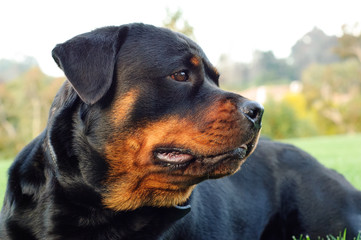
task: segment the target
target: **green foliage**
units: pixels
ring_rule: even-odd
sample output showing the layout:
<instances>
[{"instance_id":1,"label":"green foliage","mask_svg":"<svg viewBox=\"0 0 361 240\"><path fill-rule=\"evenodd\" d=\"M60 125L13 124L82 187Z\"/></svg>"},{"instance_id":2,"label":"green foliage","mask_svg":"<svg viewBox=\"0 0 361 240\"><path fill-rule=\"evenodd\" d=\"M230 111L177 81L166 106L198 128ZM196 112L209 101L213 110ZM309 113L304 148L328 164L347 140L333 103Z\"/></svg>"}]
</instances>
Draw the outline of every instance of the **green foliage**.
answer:
<instances>
[{"instance_id":1,"label":"green foliage","mask_svg":"<svg viewBox=\"0 0 361 240\"><path fill-rule=\"evenodd\" d=\"M24 73L30 69L30 68L35 67L38 65L37 61L32 57L25 57L21 62L5 59L0 59L0 83L3 82L7 82L14 79L18 76Z\"/></svg>"},{"instance_id":2,"label":"green foliage","mask_svg":"<svg viewBox=\"0 0 361 240\"><path fill-rule=\"evenodd\" d=\"M310 64L315 63L324 65L333 63L339 61L339 57L335 54L333 50L337 45L337 36L329 36L324 33L321 29L315 28L313 30L307 33L300 39L296 43L292 48L291 54L289 59L291 62L295 72L293 73L298 77L295 79L300 79L302 73Z\"/></svg>"},{"instance_id":3,"label":"green foliage","mask_svg":"<svg viewBox=\"0 0 361 240\"><path fill-rule=\"evenodd\" d=\"M303 93L307 101L308 107L310 111L317 112L317 117L314 122L319 126L321 134L338 134L348 132L360 132L361 105L361 66L358 61L354 59L351 59L343 62L326 65L312 65L304 71L302 77L303 89Z\"/></svg>"},{"instance_id":4,"label":"green foliage","mask_svg":"<svg viewBox=\"0 0 361 240\"><path fill-rule=\"evenodd\" d=\"M254 54L254 58L252 66L249 70L249 76L252 80L253 84L258 85L276 84L283 83L288 83L295 79L294 71L293 67L286 63L286 59L277 59L274 55L272 51L260 52L262 51L256 51Z\"/></svg>"},{"instance_id":5,"label":"green foliage","mask_svg":"<svg viewBox=\"0 0 361 240\"><path fill-rule=\"evenodd\" d=\"M356 94L354 91L358 93L361 88L361 68L360 63L355 60L351 59L350 60L332 64L326 65L313 64L303 72L302 78L303 88L303 92L307 98L311 105L313 104L322 98L323 101L329 102L335 99L344 95L349 94Z\"/></svg>"},{"instance_id":6,"label":"green foliage","mask_svg":"<svg viewBox=\"0 0 361 240\"><path fill-rule=\"evenodd\" d=\"M36 137L46 126L49 109L56 92L60 86L64 79L54 79L43 74L38 67L33 67L18 78L9 82L0 84L0 135L2 136L0 139L0 158L7 158L15 156L30 140Z\"/></svg>"},{"instance_id":7,"label":"green foliage","mask_svg":"<svg viewBox=\"0 0 361 240\"><path fill-rule=\"evenodd\" d=\"M272 51L254 51L252 63L248 64L233 63L230 59L223 55L219 58L218 68L221 73L221 79L227 86L230 82L234 85L238 84L243 87L259 86L260 85L280 84L289 83L295 80L300 80L302 72L312 63L323 64L329 64L339 62L340 59L333 50L337 45L337 36L328 36L320 29L314 28L295 43L291 50L291 55L287 58L276 58Z\"/></svg>"},{"instance_id":8,"label":"green foliage","mask_svg":"<svg viewBox=\"0 0 361 240\"><path fill-rule=\"evenodd\" d=\"M195 38L194 35L193 27L189 24L187 20L184 19L182 15L183 15L182 11L179 9L175 12L171 12L168 8L167 10L167 15L166 20L163 21L163 26L172 30L178 32L182 33L193 39Z\"/></svg>"},{"instance_id":9,"label":"green foliage","mask_svg":"<svg viewBox=\"0 0 361 240\"><path fill-rule=\"evenodd\" d=\"M278 101L273 100L271 95L264 104L265 110L263 125L263 134L276 139L284 138L313 136L316 135L328 135L361 132L361 65L355 60L347 61L329 65L313 65L304 72L302 80L303 90L300 94L288 94Z\"/></svg>"},{"instance_id":10,"label":"green foliage","mask_svg":"<svg viewBox=\"0 0 361 240\"><path fill-rule=\"evenodd\" d=\"M302 92L298 94L287 94L279 101L274 101L270 95L264 105L265 111L263 126L263 134L276 139L295 137L302 137L318 135L328 135L361 132L361 65L357 60L352 59L340 62L326 65L313 64L303 72L302 79Z\"/></svg>"},{"instance_id":11,"label":"green foliage","mask_svg":"<svg viewBox=\"0 0 361 240\"><path fill-rule=\"evenodd\" d=\"M346 132L361 132L361 120L360 122L361 116L361 94L357 94L350 98L350 100L346 103L344 103L340 104L339 109L340 113L343 117L343 128L344 128Z\"/></svg>"},{"instance_id":12,"label":"green foliage","mask_svg":"<svg viewBox=\"0 0 361 240\"><path fill-rule=\"evenodd\" d=\"M335 49L335 51L340 57L345 58L355 58L359 60L361 63L361 33L359 29L358 28L358 24L353 25L355 26L350 26L344 25L342 29L343 30L343 34L338 40L338 45Z\"/></svg>"},{"instance_id":13,"label":"green foliage","mask_svg":"<svg viewBox=\"0 0 361 240\"><path fill-rule=\"evenodd\" d=\"M8 174L8 169L10 166L12 162L12 160L2 160L0 157L0 209L1 209L5 193L7 184Z\"/></svg>"},{"instance_id":14,"label":"green foliage","mask_svg":"<svg viewBox=\"0 0 361 240\"><path fill-rule=\"evenodd\" d=\"M347 229L345 229L343 233L340 233L337 237L331 236L333 235L328 235L324 238L318 237L317 240L345 240L347 239L346 236ZM313 240L308 235L304 236L302 234L299 238L293 237L293 240ZM361 238L361 234L358 234L358 236L353 238L355 240L360 240Z\"/></svg>"},{"instance_id":15,"label":"green foliage","mask_svg":"<svg viewBox=\"0 0 361 240\"><path fill-rule=\"evenodd\" d=\"M318 129L313 123L310 116L306 113L305 106L300 106L303 100L302 95L292 96L295 98L299 98L299 100L291 101L292 97L290 96L284 98L281 102L277 102L272 99L268 99L264 105L265 111L262 126L262 134L269 137L279 139L295 137L300 137L313 136L318 134Z\"/></svg>"}]
</instances>

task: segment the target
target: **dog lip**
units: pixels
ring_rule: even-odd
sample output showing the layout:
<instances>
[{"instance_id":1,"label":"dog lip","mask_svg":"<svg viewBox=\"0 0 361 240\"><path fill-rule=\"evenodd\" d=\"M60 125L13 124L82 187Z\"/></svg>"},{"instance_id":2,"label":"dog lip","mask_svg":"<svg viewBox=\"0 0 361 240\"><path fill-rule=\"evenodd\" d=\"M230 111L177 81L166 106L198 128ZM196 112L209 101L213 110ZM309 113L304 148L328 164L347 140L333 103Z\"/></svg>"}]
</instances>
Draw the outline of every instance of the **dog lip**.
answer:
<instances>
[{"instance_id":1,"label":"dog lip","mask_svg":"<svg viewBox=\"0 0 361 240\"><path fill-rule=\"evenodd\" d=\"M218 154L212 155L197 155L192 153L188 150L179 148L157 148L154 152L154 157L162 163L164 163L168 166L173 164L176 165L183 164L187 164L194 160L201 161L208 164L214 164L227 159L238 159L240 160L246 158L248 148L246 144L242 144L241 146L237 148L230 151Z\"/></svg>"},{"instance_id":2,"label":"dog lip","mask_svg":"<svg viewBox=\"0 0 361 240\"><path fill-rule=\"evenodd\" d=\"M240 160L245 158L246 157L248 148L246 144L242 144L241 146L237 148L227 152L220 154L210 156L206 156L201 158L201 161L208 164L215 164L222 161L227 160Z\"/></svg>"},{"instance_id":3,"label":"dog lip","mask_svg":"<svg viewBox=\"0 0 361 240\"><path fill-rule=\"evenodd\" d=\"M159 148L154 152L154 156L160 161L172 164L181 164L186 163L194 159L195 158L194 155L193 155L186 150L175 148Z\"/></svg>"}]
</instances>

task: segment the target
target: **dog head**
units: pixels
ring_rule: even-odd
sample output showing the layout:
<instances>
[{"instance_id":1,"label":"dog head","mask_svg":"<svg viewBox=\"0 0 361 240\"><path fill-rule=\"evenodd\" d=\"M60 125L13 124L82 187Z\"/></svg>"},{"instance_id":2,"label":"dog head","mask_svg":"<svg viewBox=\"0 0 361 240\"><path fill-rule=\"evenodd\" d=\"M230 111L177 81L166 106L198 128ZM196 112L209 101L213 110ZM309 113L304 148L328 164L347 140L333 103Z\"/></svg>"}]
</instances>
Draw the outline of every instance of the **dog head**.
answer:
<instances>
[{"instance_id":1,"label":"dog head","mask_svg":"<svg viewBox=\"0 0 361 240\"><path fill-rule=\"evenodd\" d=\"M217 178L235 173L255 148L260 131L263 108L258 104L234 93L221 90L218 86L219 75L199 46L183 35L169 30L141 24L131 24L118 27L103 28L77 36L62 44L57 45L53 51L53 57L68 79L68 91L74 91L81 100L81 107L77 108L80 116L73 121L78 142L83 142L76 152L79 158L86 159L83 155L96 153L99 162L103 163L106 170L100 182L102 201L106 207L117 211L124 210L131 210L144 206L166 207L183 203L187 200L196 184L206 179ZM88 167L85 176L91 175L95 168Z\"/></svg>"}]
</instances>

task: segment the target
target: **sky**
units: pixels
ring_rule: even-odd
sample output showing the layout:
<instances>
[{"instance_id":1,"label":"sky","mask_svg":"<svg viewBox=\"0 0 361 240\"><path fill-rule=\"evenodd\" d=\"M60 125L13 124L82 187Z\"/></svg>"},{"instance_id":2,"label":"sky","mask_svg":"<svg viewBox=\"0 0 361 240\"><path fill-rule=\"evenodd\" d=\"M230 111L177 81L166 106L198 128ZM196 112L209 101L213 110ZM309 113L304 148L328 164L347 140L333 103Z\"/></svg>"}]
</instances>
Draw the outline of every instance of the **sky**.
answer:
<instances>
[{"instance_id":1,"label":"sky","mask_svg":"<svg viewBox=\"0 0 361 240\"><path fill-rule=\"evenodd\" d=\"M183 16L193 28L196 40L213 63L217 63L221 54L228 54L233 61L246 62L251 61L254 50L271 51L279 58L287 57L290 53L292 46L308 32L317 26L327 34L340 36L342 32L341 28L343 24L352 25L356 23L361 23L361 0L254 0L250 1L240 0L133 0L103 0L99 1L85 0L0 0L0 58L20 59L24 56L32 56L36 58L41 68L46 74L54 76L63 76L62 72L58 69L51 56L51 51L56 44L61 43L77 35L103 26L118 25L134 22L141 22L161 26L167 15L167 8L174 13L178 8L183 12Z\"/></svg>"}]
</instances>

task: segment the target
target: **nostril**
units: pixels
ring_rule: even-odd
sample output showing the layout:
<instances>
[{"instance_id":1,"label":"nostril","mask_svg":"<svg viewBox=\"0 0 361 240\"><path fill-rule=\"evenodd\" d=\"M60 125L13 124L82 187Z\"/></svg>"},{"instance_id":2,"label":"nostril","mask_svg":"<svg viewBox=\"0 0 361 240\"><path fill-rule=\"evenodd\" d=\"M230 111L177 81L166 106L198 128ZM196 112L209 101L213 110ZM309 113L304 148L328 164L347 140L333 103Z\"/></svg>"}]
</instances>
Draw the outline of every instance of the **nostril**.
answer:
<instances>
[{"instance_id":1,"label":"nostril","mask_svg":"<svg viewBox=\"0 0 361 240\"><path fill-rule=\"evenodd\" d=\"M258 109L244 109L247 111L243 112L252 119L254 119L258 117L259 113Z\"/></svg>"},{"instance_id":2,"label":"nostril","mask_svg":"<svg viewBox=\"0 0 361 240\"><path fill-rule=\"evenodd\" d=\"M254 123L256 127L260 127L261 125L262 116L264 111L264 109L262 105L254 101L248 101L244 103L243 103L241 107L241 110L248 119Z\"/></svg>"}]
</instances>

